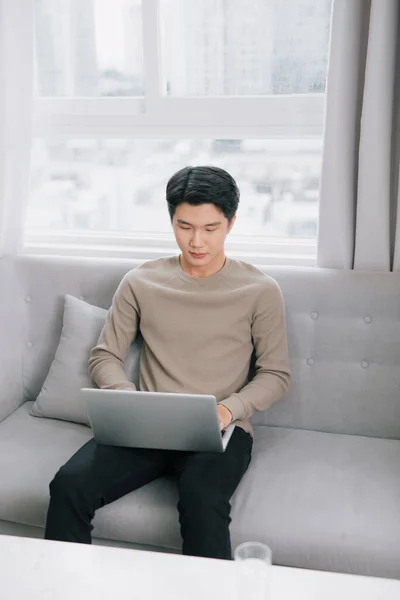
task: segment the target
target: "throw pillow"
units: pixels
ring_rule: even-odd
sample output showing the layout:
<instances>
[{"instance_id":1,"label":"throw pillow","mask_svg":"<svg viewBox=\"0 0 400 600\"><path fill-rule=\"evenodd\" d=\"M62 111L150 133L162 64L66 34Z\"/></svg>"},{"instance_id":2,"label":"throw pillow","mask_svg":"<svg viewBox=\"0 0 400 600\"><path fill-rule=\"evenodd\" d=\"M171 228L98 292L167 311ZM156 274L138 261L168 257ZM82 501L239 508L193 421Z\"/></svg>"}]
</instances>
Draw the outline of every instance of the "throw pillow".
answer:
<instances>
[{"instance_id":1,"label":"throw pillow","mask_svg":"<svg viewBox=\"0 0 400 600\"><path fill-rule=\"evenodd\" d=\"M67 294L65 300L62 332L54 360L40 392L31 409L30 414L37 417L51 418L80 423L90 425L84 404L80 398L80 388L85 387L95 387L89 375L88 362L91 349L96 345L108 311L102 308L94 306ZM139 388L139 368L141 345L141 338L132 343L129 353L125 362L125 371L129 379Z\"/></svg>"}]
</instances>

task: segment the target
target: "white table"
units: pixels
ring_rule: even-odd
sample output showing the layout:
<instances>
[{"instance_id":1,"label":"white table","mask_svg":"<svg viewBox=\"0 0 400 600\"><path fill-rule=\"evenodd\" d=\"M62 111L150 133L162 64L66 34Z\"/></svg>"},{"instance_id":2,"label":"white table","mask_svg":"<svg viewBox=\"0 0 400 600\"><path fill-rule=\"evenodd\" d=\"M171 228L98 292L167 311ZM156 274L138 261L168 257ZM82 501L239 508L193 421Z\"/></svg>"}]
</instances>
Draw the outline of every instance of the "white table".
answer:
<instances>
[{"instance_id":1,"label":"white table","mask_svg":"<svg viewBox=\"0 0 400 600\"><path fill-rule=\"evenodd\" d=\"M123 600L127 599L144 600L239 600L237 565L232 561L224 561L99 546L90 546L0 535L0 598L6 600ZM272 567L270 600L400 600L400 581L346 575L280 567ZM252 600L250 588L240 600Z\"/></svg>"}]
</instances>

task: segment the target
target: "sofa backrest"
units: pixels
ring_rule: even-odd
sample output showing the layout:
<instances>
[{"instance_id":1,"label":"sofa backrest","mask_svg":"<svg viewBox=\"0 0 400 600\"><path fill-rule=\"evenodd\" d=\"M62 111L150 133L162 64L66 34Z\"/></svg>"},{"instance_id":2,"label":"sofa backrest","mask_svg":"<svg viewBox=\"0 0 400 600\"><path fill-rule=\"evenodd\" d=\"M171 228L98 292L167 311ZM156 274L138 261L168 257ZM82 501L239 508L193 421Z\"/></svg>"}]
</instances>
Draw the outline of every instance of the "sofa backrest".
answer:
<instances>
[{"instance_id":1,"label":"sofa backrest","mask_svg":"<svg viewBox=\"0 0 400 600\"><path fill-rule=\"evenodd\" d=\"M286 397L266 411L255 415L254 424L400 439L400 274L331 270L327 269L272 266L263 269L280 283L285 298L292 374L292 388ZM125 273L137 265L139 261L22 256L14 259L0 259L0 362L0 417L12 404L16 408L22 401L36 399L54 357L62 326L63 295L67 293L108 309L118 284Z\"/></svg>"},{"instance_id":2,"label":"sofa backrest","mask_svg":"<svg viewBox=\"0 0 400 600\"><path fill-rule=\"evenodd\" d=\"M285 297L292 376L292 388L288 395L265 412L255 416L254 423L347 434L400 439L400 273L388 273L274 266L267 270L278 281Z\"/></svg>"}]
</instances>

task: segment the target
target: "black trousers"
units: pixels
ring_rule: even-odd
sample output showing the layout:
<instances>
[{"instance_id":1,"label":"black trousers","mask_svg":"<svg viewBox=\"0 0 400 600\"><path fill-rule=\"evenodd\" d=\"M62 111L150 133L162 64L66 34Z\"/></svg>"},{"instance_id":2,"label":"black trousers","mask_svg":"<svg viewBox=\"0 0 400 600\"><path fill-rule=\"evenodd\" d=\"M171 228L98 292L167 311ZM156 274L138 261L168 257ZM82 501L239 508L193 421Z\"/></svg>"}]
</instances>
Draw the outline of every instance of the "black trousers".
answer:
<instances>
[{"instance_id":1,"label":"black trousers","mask_svg":"<svg viewBox=\"0 0 400 600\"><path fill-rule=\"evenodd\" d=\"M84 543L91 543L92 520L97 509L164 475L173 475L177 480L179 495L178 508L184 554L224 559L232 559L229 529L230 519L230 499L250 463L252 446L252 437L237 426L224 453L195 453L159 450L125 448L99 445L92 439L79 449L75 454L58 472L50 485L50 503L47 516L45 539Z\"/></svg>"}]
</instances>

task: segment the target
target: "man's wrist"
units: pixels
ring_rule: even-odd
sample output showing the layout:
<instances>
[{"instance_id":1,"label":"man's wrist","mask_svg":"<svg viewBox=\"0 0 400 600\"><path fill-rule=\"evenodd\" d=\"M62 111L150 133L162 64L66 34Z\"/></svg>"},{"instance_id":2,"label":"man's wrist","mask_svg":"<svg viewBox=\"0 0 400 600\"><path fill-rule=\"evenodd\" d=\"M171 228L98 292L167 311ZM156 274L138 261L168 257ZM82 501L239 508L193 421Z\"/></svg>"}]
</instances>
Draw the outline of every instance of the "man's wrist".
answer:
<instances>
[{"instance_id":1,"label":"man's wrist","mask_svg":"<svg viewBox=\"0 0 400 600\"><path fill-rule=\"evenodd\" d=\"M220 406L224 409L226 414L229 415L230 421L229 425L233 420L233 415L231 410L222 402L220 402L219 405Z\"/></svg>"},{"instance_id":2,"label":"man's wrist","mask_svg":"<svg viewBox=\"0 0 400 600\"><path fill-rule=\"evenodd\" d=\"M229 410L232 416L232 422L234 421L243 420L246 416L246 412L245 407L243 403L240 398L236 395L232 395L219 403Z\"/></svg>"},{"instance_id":3,"label":"man's wrist","mask_svg":"<svg viewBox=\"0 0 400 600\"><path fill-rule=\"evenodd\" d=\"M233 415L230 409L224 405L221 405L226 409L230 416L230 423L232 423L233 419Z\"/></svg>"}]
</instances>

